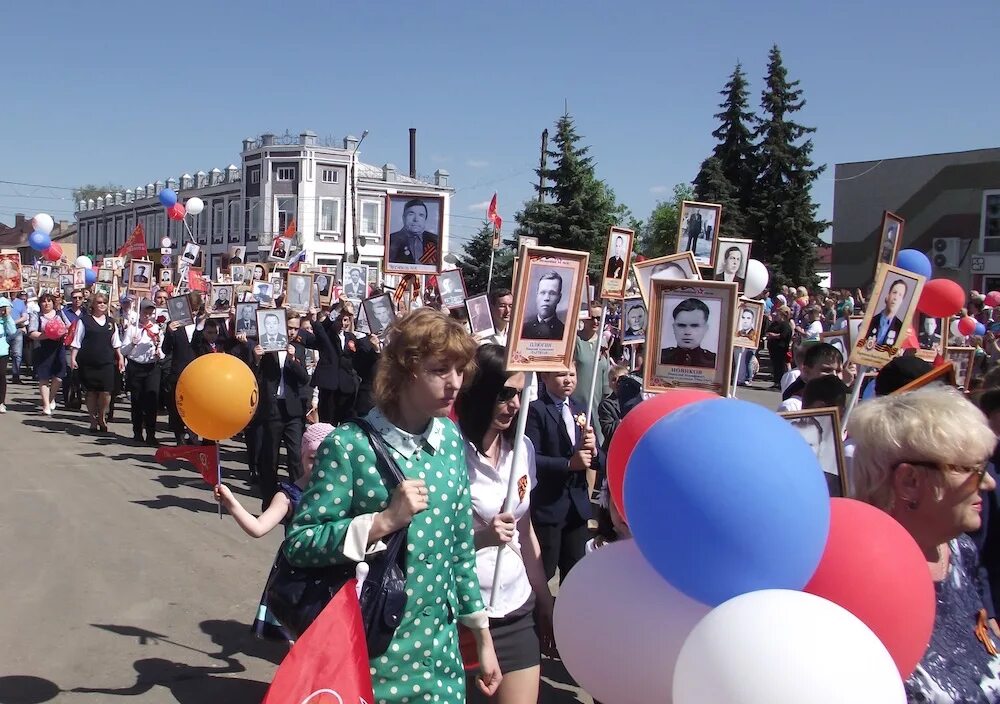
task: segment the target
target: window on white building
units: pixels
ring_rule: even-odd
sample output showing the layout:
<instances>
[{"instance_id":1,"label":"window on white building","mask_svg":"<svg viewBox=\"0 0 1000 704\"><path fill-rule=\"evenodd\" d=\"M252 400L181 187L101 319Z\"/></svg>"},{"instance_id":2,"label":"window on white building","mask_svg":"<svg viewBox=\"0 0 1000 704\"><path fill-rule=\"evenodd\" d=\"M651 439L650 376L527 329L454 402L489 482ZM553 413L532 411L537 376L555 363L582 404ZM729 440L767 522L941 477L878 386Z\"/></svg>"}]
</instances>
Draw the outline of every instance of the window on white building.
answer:
<instances>
[{"instance_id":1,"label":"window on white building","mask_svg":"<svg viewBox=\"0 0 1000 704\"><path fill-rule=\"evenodd\" d=\"M223 202L217 202L213 204L213 218L212 227L213 239L219 239L220 242L225 231L224 214L224 209L225 207Z\"/></svg>"},{"instance_id":2,"label":"window on white building","mask_svg":"<svg viewBox=\"0 0 1000 704\"><path fill-rule=\"evenodd\" d=\"M322 171L322 182L329 184L334 184L339 182L339 173L336 169L323 168Z\"/></svg>"},{"instance_id":3,"label":"window on white building","mask_svg":"<svg viewBox=\"0 0 1000 704\"><path fill-rule=\"evenodd\" d=\"M296 197L292 196L275 196L275 209L274 226L273 231L282 234L291 221L296 219Z\"/></svg>"},{"instance_id":4,"label":"window on white building","mask_svg":"<svg viewBox=\"0 0 1000 704\"><path fill-rule=\"evenodd\" d=\"M360 227L360 235L372 238L381 238L383 233L383 201L375 199L362 199L360 206L361 210Z\"/></svg>"},{"instance_id":5,"label":"window on white building","mask_svg":"<svg viewBox=\"0 0 1000 704\"><path fill-rule=\"evenodd\" d=\"M322 266L337 267L337 271L339 271L340 259L335 257L316 256L316 266Z\"/></svg>"},{"instance_id":6,"label":"window on white building","mask_svg":"<svg viewBox=\"0 0 1000 704\"><path fill-rule=\"evenodd\" d=\"M228 206L228 216L227 229L230 241L239 241L240 231L240 200L230 200Z\"/></svg>"},{"instance_id":7,"label":"window on white building","mask_svg":"<svg viewBox=\"0 0 1000 704\"><path fill-rule=\"evenodd\" d=\"M337 198L320 198L320 213L318 231L325 233L341 233L341 199Z\"/></svg>"},{"instance_id":8,"label":"window on white building","mask_svg":"<svg viewBox=\"0 0 1000 704\"><path fill-rule=\"evenodd\" d=\"M984 191L983 198L982 225L982 252L1000 252L1000 190L990 190Z\"/></svg>"},{"instance_id":9,"label":"window on white building","mask_svg":"<svg viewBox=\"0 0 1000 704\"><path fill-rule=\"evenodd\" d=\"M276 171L276 181L295 181L295 167L288 166L286 167L278 167Z\"/></svg>"},{"instance_id":10,"label":"window on white building","mask_svg":"<svg viewBox=\"0 0 1000 704\"><path fill-rule=\"evenodd\" d=\"M263 220L261 202L259 198L248 198L246 201L246 213L244 221L247 240L255 240L261 232Z\"/></svg>"},{"instance_id":11,"label":"window on white building","mask_svg":"<svg viewBox=\"0 0 1000 704\"><path fill-rule=\"evenodd\" d=\"M260 184L260 168L256 167L249 170L249 183L254 184Z\"/></svg>"}]
</instances>

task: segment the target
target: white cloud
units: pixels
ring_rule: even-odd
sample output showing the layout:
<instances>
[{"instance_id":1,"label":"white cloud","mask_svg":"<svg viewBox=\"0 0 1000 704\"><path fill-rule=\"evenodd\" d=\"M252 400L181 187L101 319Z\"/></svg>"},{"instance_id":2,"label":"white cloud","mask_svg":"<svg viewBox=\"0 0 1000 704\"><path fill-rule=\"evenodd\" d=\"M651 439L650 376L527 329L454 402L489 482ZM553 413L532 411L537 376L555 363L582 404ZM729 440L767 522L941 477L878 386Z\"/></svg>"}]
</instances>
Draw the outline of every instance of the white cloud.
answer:
<instances>
[{"instance_id":1,"label":"white cloud","mask_svg":"<svg viewBox=\"0 0 1000 704\"><path fill-rule=\"evenodd\" d=\"M477 159L470 159L466 161L466 165L472 168L479 169L485 168L489 166L489 162L485 160Z\"/></svg>"},{"instance_id":2,"label":"white cloud","mask_svg":"<svg viewBox=\"0 0 1000 704\"><path fill-rule=\"evenodd\" d=\"M649 191L653 194L664 194L669 192L670 188L665 185L657 185L650 187Z\"/></svg>"},{"instance_id":3,"label":"white cloud","mask_svg":"<svg viewBox=\"0 0 1000 704\"><path fill-rule=\"evenodd\" d=\"M491 201L487 200L479 203L472 204L466 207L470 212L474 211L484 213L489 206Z\"/></svg>"}]
</instances>

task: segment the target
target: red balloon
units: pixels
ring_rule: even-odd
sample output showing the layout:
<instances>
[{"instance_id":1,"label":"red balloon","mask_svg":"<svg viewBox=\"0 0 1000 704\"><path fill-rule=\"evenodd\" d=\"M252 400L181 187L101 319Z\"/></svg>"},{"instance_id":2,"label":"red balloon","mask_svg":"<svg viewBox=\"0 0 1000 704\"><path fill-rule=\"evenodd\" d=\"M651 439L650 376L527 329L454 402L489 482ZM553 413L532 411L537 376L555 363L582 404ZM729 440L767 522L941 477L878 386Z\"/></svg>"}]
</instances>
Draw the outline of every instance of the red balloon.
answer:
<instances>
[{"instance_id":1,"label":"red balloon","mask_svg":"<svg viewBox=\"0 0 1000 704\"><path fill-rule=\"evenodd\" d=\"M1000 291L990 291L985 298L985 304L990 307L995 307L1000 305Z\"/></svg>"},{"instance_id":2,"label":"red balloon","mask_svg":"<svg viewBox=\"0 0 1000 704\"><path fill-rule=\"evenodd\" d=\"M877 635L893 658L902 678L907 679L924 655L934 626L936 603L935 590L925 558L910 534L890 515L870 505L851 499L833 498L831 502L830 532L824 552L816 572L804 590L840 605L865 623Z\"/></svg>"},{"instance_id":3,"label":"red balloon","mask_svg":"<svg viewBox=\"0 0 1000 704\"><path fill-rule=\"evenodd\" d=\"M67 331L67 327L58 316L44 324L43 335L48 340L62 339L65 335Z\"/></svg>"},{"instance_id":4,"label":"red balloon","mask_svg":"<svg viewBox=\"0 0 1000 704\"><path fill-rule=\"evenodd\" d=\"M62 247L57 243L51 243L49 247L43 252L43 257L48 261L54 262L60 260L63 255Z\"/></svg>"},{"instance_id":5,"label":"red balloon","mask_svg":"<svg viewBox=\"0 0 1000 704\"><path fill-rule=\"evenodd\" d=\"M178 202L168 208L167 209L167 214L169 219L179 221L184 219L186 212L185 206L182 203Z\"/></svg>"},{"instance_id":6,"label":"red balloon","mask_svg":"<svg viewBox=\"0 0 1000 704\"><path fill-rule=\"evenodd\" d=\"M964 306L966 299L966 293L959 284L948 279L932 279L925 283L917 305L918 310L928 316L936 318L941 318L953 316Z\"/></svg>"},{"instance_id":7,"label":"red balloon","mask_svg":"<svg viewBox=\"0 0 1000 704\"><path fill-rule=\"evenodd\" d=\"M698 389L676 389L659 394L639 404L624 417L613 436L607 453L607 480L612 501L623 518L625 518L623 491L625 473L629 458L634 447L645 433L653 424L680 407L703 400L717 399L718 395Z\"/></svg>"},{"instance_id":8,"label":"red balloon","mask_svg":"<svg viewBox=\"0 0 1000 704\"><path fill-rule=\"evenodd\" d=\"M968 336L974 334L977 324L976 319L970 316L965 316L959 320L957 327L959 332L963 335Z\"/></svg>"}]
</instances>

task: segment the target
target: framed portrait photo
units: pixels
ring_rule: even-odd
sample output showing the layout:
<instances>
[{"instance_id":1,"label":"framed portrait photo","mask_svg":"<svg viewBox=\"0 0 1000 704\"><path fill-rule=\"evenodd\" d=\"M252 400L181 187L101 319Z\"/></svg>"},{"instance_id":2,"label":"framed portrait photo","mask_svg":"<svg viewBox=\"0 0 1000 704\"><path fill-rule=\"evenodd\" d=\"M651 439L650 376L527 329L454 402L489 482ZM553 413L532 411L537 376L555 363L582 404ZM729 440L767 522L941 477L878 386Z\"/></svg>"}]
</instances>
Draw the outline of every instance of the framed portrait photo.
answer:
<instances>
[{"instance_id":1,"label":"framed portrait photo","mask_svg":"<svg viewBox=\"0 0 1000 704\"><path fill-rule=\"evenodd\" d=\"M291 238L280 236L276 236L273 240L269 251L268 260L272 262L287 262L291 254Z\"/></svg>"},{"instance_id":2,"label":"framed portrait photo","mask_svg":"<svg viewBox=\"0 0 1000 704\"><path fill-rule=\"evenodd\" d=\"M125 267L125 257L119 257L106 257L101 261L101 266L112 269L116 271L123 271Z\"/></svg>"},{"instance_id":3,"label":"framed portrait photo","mask_svg":"<svg viewBox=\"0 0 1000 704\"><path fill-rule=\"evenodd\" d=\"M110 268L103 268L103 267L98 270L97 279L98 282L107 283L111 283L115 278L116 271Z\"/></svg>"},{"instance_id":4,"label":"framed portrait photo","mask_svg":"<svg viewBox=\"0 0 1000 704\"><path fill-rule=\"evenodd\" d=\"M291 310L300 313L308 313L315 305L314 299L313 274L291 273L290 271L287 275L287 285L285 293L285 306Z\"/></svg>"},{"instance_id":5,"label":"framed portrait photo","mask_svg":"<svg viewBox=\"0 0 1000 704\"><path fill-rule=\"evenodd\" d=\"M253 284L257 282L266 282L268 279L269 265L264 263L255 263L246 267L244 281L250 284Z\"/></svg>"},{"instance_id":6,"label":"framed portrait photo","mask_svg":"<svg viewBox=\"0 0 1000 704\"><path fill-rule=\"evenodd\" d=\"M879 269L864 318L859 329L859 336L852 346L849 361L879 369L898 354L910 328L925 278L911 272L883 263Z\"/></svg>"},{"instance_id":7,"label":"framed portrait photo","mask_svg":"<svg viewBox=\"0 0 1000 704\"><path fill-rule=\"evenodd\" d=\"M441 236L444 226L443 207L444 197L435 195L402 193L386 195L385 238L385 273L401 273L434 274L441 270L443 253L441 246Z\"/></svg>"},{"instance_id":8,"label":"framed portrait photo","mask_svg":"<svg viewBox=\"0 0 1000 704\"><path fill-rule=\"evenodd\" d=\"M246 247L242 245L231 245L228 249L228 257L230 268L234 265L244 265L246 262Z\"/></svg>"},{"instance_id":9,"label":"framed portrait photo","mask_svg":"<svg viewBox=\"0 0 1000 704\"><path fill-rule=\"evenodd\" d=\"M828 407L799 411L793 411L780 413L800 434L814 452L823 471L831 497L843 497L847 495L847 482L839 410L834 407Z\"/></svg>"},{"instance_id":10,"label":"framed portrait photo","mask_svg":"<svg viewBox=\"0 0 1000 704\"><path fill-rule=\"evenodd\" d=\"M184 247L181 254L180 259L192 266L196 264L200 251L200 245L192 242L187 242Z\"/></svg>"},{"instance_id":11,"label":"framed portrait photo","mask_svg":"<svg viewBox=\"0 0 1000 704\"><path fill-rule=\"evenodd\" d=\"M461 270L457 269L451 269L440 272L436 278L441 305L449 309L463 307L467 294Z\"/></svg>"},{"instance_id":12,"label":"framed portrait photo","mask_svg":"<svg viewBox=\"0 0 1000 704\"><path fill-rule=\"evenodd\" d=\"M212 284L209 298L210 302L209 308L211 313L228 315L232 307L235 300L234 295L234 286L231 284Z\"/></svg>"},{"instance_id":13,"label":"framed portrait photo","mask_svg":"<svg viewBox=\"0 0 1000 704\"><path fill-rule=\"evenodd\" d=\"M495 326L492 317L488 294L482 294L469 298L465 302L467 311L471 334L478 339L482 339L496 334Z\"/></svg>"},{"instance_id":14,"label":"framed portrait photo","mask_svg":"<svg viewBox=\"0 0 1000 704\"><path fill-rule=\"evenodd\" d=\"M642 298L627 299L623 304L621 320L622 328L622 344L627 345L644 343L646 339L646 330L648 322L648 318L646 306Z\"/></svg>"},{"instance_id":15,"label":"framed portrait photo","mask_svg":"<svg viewBox=\"0 0 1000 704\"><path fill-rule=\"evenodd\" d=\"M71 283L74 288L86 288L86 269L75 268L71 276Z\"/></svg>"},{"instance_id":16,"label":"framed portrait photo","mask_svg":"<svg viewBox=\"0 0 1000 704\"><path fill-rule=\"evenodd\" d=\"M234 325L234 330L236 334L245 334L249 337L257 337L257 329L256 314L258 307L256 302L240 302L236 304L236 311Z\"/></svg>"},{"instance_id":17,"label":"framed portrait photo","mask_svg":"<svg viewBox=\"0 0 1000 704\"><path fill-rule=\"evenodd\" d=\"M958 347L946 346L944 356L945 360L954 366L956 383L961 389L969 390L973 372L976 348L972 347Z\"/></svg>"},{"instance_id":18,"label":"framed portrait photo","mask_svg":"<svg viewBox=\"0 0 1000 704\"><path fill-rule=\"evenodd\" d=\"M687 250L680 253L634 263L632 267L641 297L649 304L650 281L654 278L665 280L701 280L701 275L693 254Z\"/></svg>"},{"instance_id":19,"label":"framed portrait photo","mask_svg":"<svg viewBox=\"0 0 1000 704\"><path fill-rule=\"evenodd\" d=\"M332 274L325 272L314 273L314 285L317 297L317 305L322 306L328 306L332 304L333 300L333 292L335 284L335 278Z\"/></svg>"},{"instance_id":20,"label":"framed portrait photo","mask_svg":"<svg viewBox=\"0 0 1000 704\"><path fill-rule=\"evenodd\" d=\"M273 285L267 281L258 281L253 283L252 288L252 294L256 302L262 306L274 306L274 302Z\"/></svg>"},{"instance_id":21,"label":"framed portrait photo","mask_svg":"<svg viewBox=\"0 0 1000 704\"><path fill-rule=\"evenodd\" d=\"M150 291L154 279L153 272L154 271L152 262L147 260L133 260L130 265L128 279L128 289L133 292L144 291Z\"/></svg>"},{"instance_id":22,"label":"framed portrait photo","mask_svg":"<svg viewBox=\"0 0 1000 704\"><path fill-rule=\"evenodd\" d=\"M751 240L726 238L719 237L717 241L718 245L718 255L714 270L714 280L737 283L741 294L745 287L746 274L750 257Z\"/></svg>"},{"instance_id":23,"label":"framed portrait photo","mask_svg":"<svg viewBox=\"0 0 1000 704\"><path fill-rule=\"evenodd\" d=\"M258 309L255 313L257 319L258 341L265 352L278 352L287 351L288 343L288 336L286 310L282 308L268 308L264 309Z\"/></svg>"},{"instance_id":24,"label":"framed portrait photo","mask_svg":"<svg viewBox=\"0 0 1000 704\"><path fill-rule=\"evenodd\" d=\"M113 300L112 283L95 282L93 286L93 293L96 294L100 293L107 297L109 300ZM44 293L41 286L39 288L39 292Z\"/></svg>"},{"instance_id":25,"label":"framed portrait photo","mask_svg":"<svg viewBox=\"0 0 1000 704\"><path fill-rule=\"evenodd\" d=\"M914 327L917 333L918 343L921 350L932 351L936 353L941 347L942 335L946 329L944 326L945 320L941 318L936 318L923 314L918 311L914 321Z\"/></svg>"},{"instance_id":26,"label":"framed portrait photo","mask_svg":"<svg viewBox=\"0 0 1000 704\"><path fill-rule=\"evenodd\" d=\"M246 265L234 265L230 267L230 276L233 283L241 283L245 280L246 272Z\"/></svg>"},{"instance_id":27,"label":"framed portrait photo","mask_svg":"<svg viewBox=\"0 0 1000 704\"><path fill-rule=\"evenodd\" d=\"M905 219L889 211L884 211L880 232L878 253L876 259L876 268L882 264L894 265L896 257L901 245Z\"/></svg>"},{"instance_id":28,"label":"framed portrait photo","mask_svg":"<svg viewBox=\"0 0 1000 704\"><path fill-rule=\"evenodd\" d=\"M824 332L820 334L820 341L830 344L836 348L841 354L843 363L848 364L850 346L849 329Z\"/></svg>"},{"instance_id":29,"label":"framed portrait photo","mask_svg":"<svg viewBox=\"0 0 1000 704\"><path fill-rule=\"evenodd\" d=\"M913 380L892 392L892 395L905 393L937 383L952 386L958 386L959 384L956 375L956 367L952 362L948 361L935 367L928 372Z\"/></svg>"},{"instance_id":30,"label":"framed portrait photo","mask_svg":"<svg viewBox=\"0 0 1000 704\"><path fill-rule=\"evenodd\" d=\"M854 315L848 316L848 325L847 329L849 333L849 349L855 345L860 335L860 329L864 319L863 315L858 316Z\"/></svg>"},{"instance_id":31,"label":"framed portrait photo","mask_svg":"<svg viewBox=\"0 0 1000 704\"><path fill-rule=\"evenodd\" d=\"M275 299L279 298L285 290L285 279L281 274L272 272L268 277L268 283L270 283L272 288L272 294Z\"/></svg>"},{"instance_id":32,"label":"framed portrait photo","mask_svg":"<svg viewBox=\"0 0 1000 704\"><path fill-rule=\"evenodd\" d=\"M644 366L644 385L647 392L660 393L676 386L700 388L725 396L730 392L734 320L737 308L738 291L735 283L701 281L697 282L653 279L650 299L646 362Z\"/></svg>"},{"instance_id":33,"label":"framed portrait photo","mask_svg":"<svg viewBox=\"0 0 1000 704\"><path fill-rule=\"evenodd\" d=\"M734 347L750 349L758 349L764 320L766 316L763 301L741 298L738 302L736 320L736 325L733 340Z\"/></svg>"},{"instance_id":34,"label":"framed portrait photo","mask_svg":"<svg viewBox=\"0 0 1000 704\"><path fill-rule=\"evenodd\" d=\"M630 266L635 233L630 229L614 226L610 228L604 263L600 298L621 299L625 297L625 292L628 276L631 271Z\"/></svg>"},{"instance_id":35,"label":"framed portrait photo","mask_svg":"<svg viewBox=\"0 0 1000 704\"><path fill-rule=\"evenodd\" d=\"M170 284L173 282L173 270L168 268L163 268L159 273L158 280L161 285Z\"/></svg>"},{"instance_id":36,"label":"framed portrait photo","mask_svg":"<svg viewBox=\"0 0 1000 704\"><path fill-rule=\"evenodd\" d=\"M388 292L383 294L362 300L362 307L369 332L379 337L383 337L389 328L397 319L396 310L391 296Z\"/></svg>"},{"instance_id":37,"label":"framed portrait photo","mask_svg":"<svg viewBox=\"0 0 1000 704\"><path fill-rule=\"evenodd\" d=\"M676 252L691 251L699 267L714 268L716 260L718 237L722 208L720 204L703 203L692 201L682 201Z\"/></svg>"},{"instance_id":38,"label":"framed portrait photo","mask_svg":"<svg viewBox=\"0 0 1000 704\"><path fill-rule=\"evenodd\" d=\"M192 325L195 321L192 312L191 302L187 295L178 295L167 298L167 309L170 322L178 322L184 325Z\"/></svg>"},{"instance_id":39,"label":"framed portrait photo","mask_svg":"<svg viewBox=\"0 0 1000 704\"><path fill-rule=\"evenodd\" d=\"M22 274L20 254L16 252L0 253L0 292L10 293L22 290L24 285L22 278Z\"/></svg>"},{"instance_id":40,"label":"framed portrait photo","mask_svg":"<svg viewBox=\"0 0 1000 704\"><path fill-rule=\"evenodd\" d=\"M509 325L506 367L508 371L560 371L571 368L582 293L589 262L589 253L555 248L522 246L515 288L513 292L514 304Z\"/></svg>"},{"instance_id":41,"label":"framed portrait photo","mask_svg":"<svg viewBox=\"0 0 1000 704\"><path fill-rule=\"evenodd\" d=\"M357 299L362 300L368 297L368 266L363 264L344 262L342 266L342 287L344 294L350 299Z\"/></svg>"},{"instance_id":42,"label":"framed portrait photo","mask_svg":"<svg viewBox=\"0 0 1000 704\"><path fill-rule=\"evenodd\" d=\"M48 264L39 264L39 278L47 280L54 278L52 265Z\"/></svg>"}]
</instances>

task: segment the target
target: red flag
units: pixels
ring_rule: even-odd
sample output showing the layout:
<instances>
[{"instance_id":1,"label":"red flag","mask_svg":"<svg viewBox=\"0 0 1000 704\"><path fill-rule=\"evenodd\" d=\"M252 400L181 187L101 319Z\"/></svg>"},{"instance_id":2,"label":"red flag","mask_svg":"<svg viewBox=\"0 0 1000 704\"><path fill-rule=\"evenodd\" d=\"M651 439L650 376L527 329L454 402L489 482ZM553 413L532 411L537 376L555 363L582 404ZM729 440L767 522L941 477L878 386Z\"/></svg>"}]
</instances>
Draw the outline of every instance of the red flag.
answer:
<instances>
[{"instance_id":1,"label":"red flag","mask_svg":"<svg viewBox=\"0 0 1000 704\"><path fill-rule=\"evenodd\" d=\"M135 228L130 236L116 254L117 257L144 258L148 256L148 252L145 241L145 236L143 228L141 224L137 224Z\"/></svg>"},{"instance_id":2,"label":"red flag","mask_svg":"<svg viewBox=\"0 0 1000 704\"><path fill-rule=\"evenodd\" d=\"M166 446L158 448L154 456L157 462L164 463L168 460L180 459L189 461L197 468L206 482L213 487L219 483L219 465L218 444L206 445L168 447Z\"/></svg>"},{"instance_id":3,"label":"red flag","mask_svg":"<svg viewBox=\"0 0 1000 704\"><path fill-rule=\"evenodd\" d=\"M190 290L208 293L210 289L210 281L204 277L201 270L193 268L188 270L188 285Z\"/></svg>"},{"instance_id":4,"label":"red flag","mask_svg":"<svg viewBox=\"0 0 1000 704\"><path fill-rule=\"evenodd\" d=\"M306 631L294 644L277 671L262 704L354 704L360 702L374 702L367 650L355 580L350 580L340 590Z\"/></svg>"},{"instance_id":5,"label":"red flag","mask_svg":"<svg viewBox=\"0 0 1000 704\"><path fill-rule=\"evenodd\" d=\"M498 249L500 245L500 236L502 225L502 219L497 210L497 193L494 193L487 211L487 220L494 225L493 249Z\"/></svg>"},{"instance_id":6,"label":"red flag","mask_svg":"<svg viewBox=\"0 0 1000 704\"><path fill-rule=\"evenodd\" d=\"M283 233L283 237L290 238L294 238L296 233L297 225L295 218L293 217L288 223Z\"/></svg>"}]
</instances>

